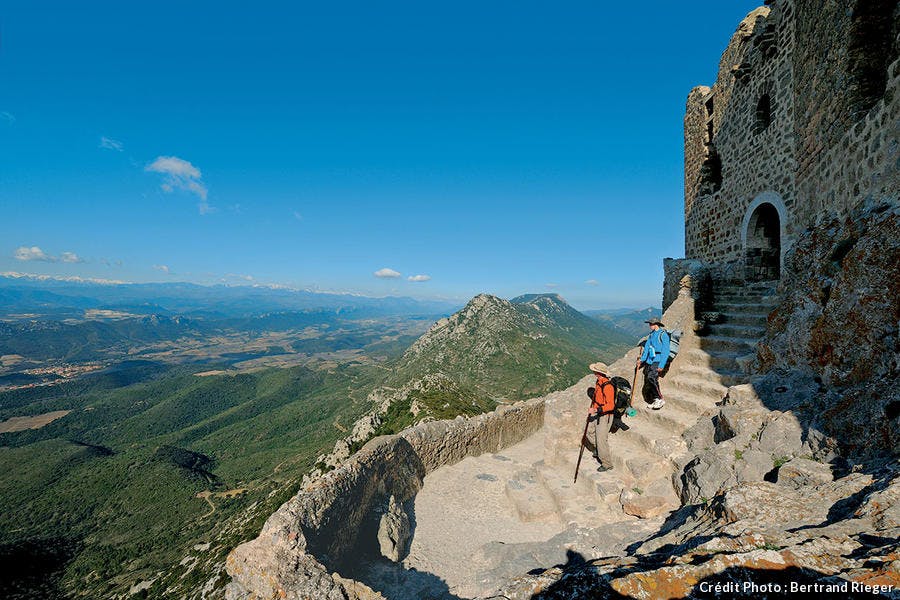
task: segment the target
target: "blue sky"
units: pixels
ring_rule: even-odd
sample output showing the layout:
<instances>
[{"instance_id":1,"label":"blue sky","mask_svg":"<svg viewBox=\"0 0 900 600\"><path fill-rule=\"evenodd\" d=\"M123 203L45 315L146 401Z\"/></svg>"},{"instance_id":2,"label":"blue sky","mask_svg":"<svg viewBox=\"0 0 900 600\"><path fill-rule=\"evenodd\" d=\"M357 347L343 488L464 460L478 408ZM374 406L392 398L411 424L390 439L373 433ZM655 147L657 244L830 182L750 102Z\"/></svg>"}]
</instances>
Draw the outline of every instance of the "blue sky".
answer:
<instances>
[{"instance_id":1,"label":"blue sky","mask_svg":"<svg viewBox=\"0 0 900 600\"><path fill-rule=\"evenodd\" d=\"M379 3L86 2L4 3L0 16L0 271L139 281L177 281L282 284L300 288L464 300L482 291L509 297L526 292L557 291L580 309L660 304L663 256L683 256L682 122L685 99L692 85L713 83L720 55L740 20L758 3L708 1L674 7L672 3L529 2Z\"/></svg>"}]
</instances>

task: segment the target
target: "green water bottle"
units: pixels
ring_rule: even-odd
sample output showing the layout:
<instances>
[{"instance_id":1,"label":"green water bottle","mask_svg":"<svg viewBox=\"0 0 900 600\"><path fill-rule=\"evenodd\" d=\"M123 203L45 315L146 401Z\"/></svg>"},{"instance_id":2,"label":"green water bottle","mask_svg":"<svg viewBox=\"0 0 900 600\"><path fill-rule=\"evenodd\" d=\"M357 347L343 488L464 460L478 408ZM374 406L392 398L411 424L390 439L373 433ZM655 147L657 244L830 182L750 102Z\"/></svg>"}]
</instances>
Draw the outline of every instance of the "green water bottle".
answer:
<instances>
[{"instance_id":1,"label":"green water bottle","mask_svg":"<svg viewBox=\"0 0 900 600\"><path fill-rule=\"evenodd\" d=\"M626 411L626 416L630 417L634 417L637 413L636 409L633 409L635 408L629 406Z\"/></svg>"}]
</instances>

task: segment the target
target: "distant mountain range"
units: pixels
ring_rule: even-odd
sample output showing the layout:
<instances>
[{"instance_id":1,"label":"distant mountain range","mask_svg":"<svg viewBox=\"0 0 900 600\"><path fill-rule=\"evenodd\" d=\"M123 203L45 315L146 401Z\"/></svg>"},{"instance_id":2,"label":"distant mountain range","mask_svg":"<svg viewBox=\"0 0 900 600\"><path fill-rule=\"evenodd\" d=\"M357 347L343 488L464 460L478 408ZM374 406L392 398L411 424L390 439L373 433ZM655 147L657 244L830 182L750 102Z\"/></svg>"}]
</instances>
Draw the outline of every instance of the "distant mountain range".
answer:
<instances>
[{"instance_id":1,"label":"distant mountain range","mask_svg":"<svg viewBox=\"0 0 900 600\"><path fill-rule=\"evenodd\" d=\"M353 334L365 320L433 320L457 310L458 306L447 302L423 301L405 297L370 297L245 286L205 286L182 283L160 284L123 284L0 276L0 354L24 357L32 367L44 361L73 362L120 359L127 354L166 341L170 347L191 340L206 342L217 336L239 333L257 335L266 332L300 331L309 327L345 333L344 339L327 342L307 336L282 340L297 352L310 353L336 350L378 342L384 328L368 323L367 339ZM0 364L0 385L4 374Z\"/></svg>"},{"instance_id":2,"label":"distant mountain range","mask_svg":"<svg viewBox=\"0 0 900 600\"><path fill-rule=\"evenodd\" d=\"M94 282L6 276L0 276L0 317L24 313L33 314L38 318L81 318L86 310L105 310L141 315L180 315L200 319L244 318L271 312L315 310L329 310L343 314L352 312L357 317L396 315L405 316L447 314L458 308L460 304L392 296L379 298L347 294L324 293L259 286L206 286L188 283L150 283L146 284L116 283L103 284Z\"/></svg>"},{"instance_id":3,"label":"distant mountain range","mask_svg":"<svg viewBox=\"0 0 900 600\"><path fill-rule=\"evenodd\" d=\"M610 327L636 341L647 334L649 330L646 321L651 318L660 318L662 313L660 308L649 307L639 310L629 309L595 310L583 311L586 315Z\"/></svg>"}]
</instances>

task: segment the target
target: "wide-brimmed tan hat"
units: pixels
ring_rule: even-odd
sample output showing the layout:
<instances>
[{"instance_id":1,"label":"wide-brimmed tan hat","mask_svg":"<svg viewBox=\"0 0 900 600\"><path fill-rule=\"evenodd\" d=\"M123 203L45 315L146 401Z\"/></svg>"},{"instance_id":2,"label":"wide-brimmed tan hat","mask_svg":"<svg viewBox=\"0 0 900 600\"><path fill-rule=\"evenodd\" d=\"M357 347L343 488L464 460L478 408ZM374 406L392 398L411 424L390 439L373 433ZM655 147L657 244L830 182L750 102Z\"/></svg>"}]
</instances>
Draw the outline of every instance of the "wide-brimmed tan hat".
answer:
<instances>
[{"instance_id":1,"label":"wide-brimmed tan hat","mask_svg":"<svg viewBox=\"0 0 900 600\"><path fill-rule=\"evenodd\" d=\"M597 372L606 375L609 369L608 365L602 362L597 362L589 365L589 369L593 372Z\"/></svg>"}]
</instances>

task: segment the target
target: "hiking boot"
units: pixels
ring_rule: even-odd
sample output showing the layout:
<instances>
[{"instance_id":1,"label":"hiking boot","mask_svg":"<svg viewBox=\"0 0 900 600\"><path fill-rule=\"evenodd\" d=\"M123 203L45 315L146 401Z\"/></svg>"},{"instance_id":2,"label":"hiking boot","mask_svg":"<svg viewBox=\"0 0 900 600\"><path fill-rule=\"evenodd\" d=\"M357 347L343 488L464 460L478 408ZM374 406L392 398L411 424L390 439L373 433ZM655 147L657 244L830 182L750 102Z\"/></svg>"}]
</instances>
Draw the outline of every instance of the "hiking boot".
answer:
<instances>
[{"instance_id":1,"label":"hiking boot","mask_svg":"<svg viewBox=\"0 0 900 600\"><path fill-rule=\"evenodd\" d=\"M609 466L601 464L601 465L597 467L597 472L601 472L600 473L612 470L612 466Z\"/></svg>"},{"instance_id":2,"label":"hiking boot","mask_svg":"<svg viewBox=\"0 0 900 600\"><path fill-rule=\"evenodd\" d=\"M664 400L660 398L657 398L650 406L650 408L654 410L658 410L662 408L665 404Z\"/></svg>"}]
</instances>

